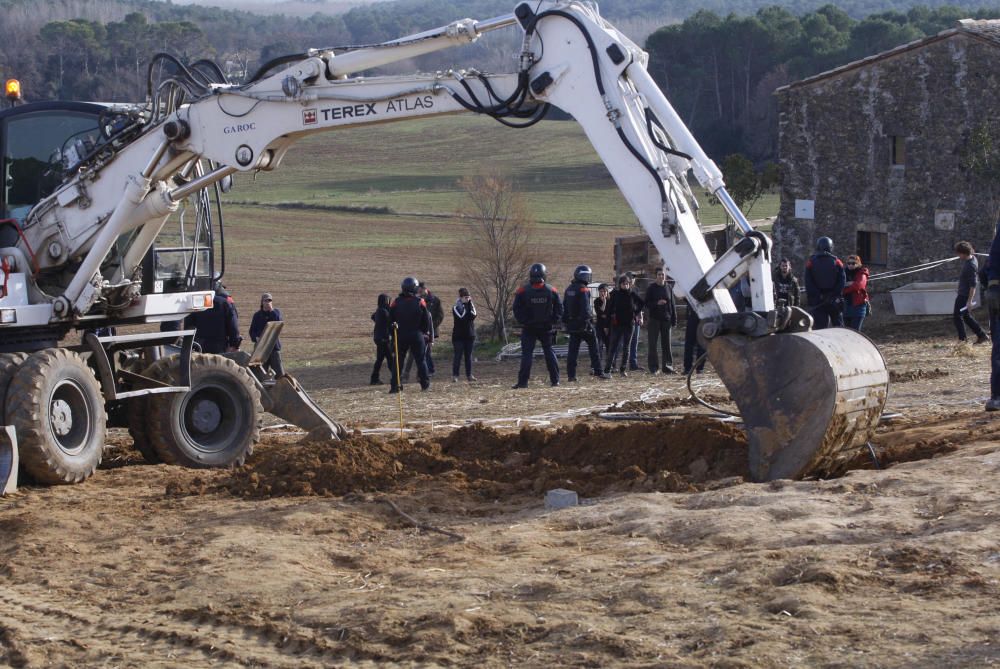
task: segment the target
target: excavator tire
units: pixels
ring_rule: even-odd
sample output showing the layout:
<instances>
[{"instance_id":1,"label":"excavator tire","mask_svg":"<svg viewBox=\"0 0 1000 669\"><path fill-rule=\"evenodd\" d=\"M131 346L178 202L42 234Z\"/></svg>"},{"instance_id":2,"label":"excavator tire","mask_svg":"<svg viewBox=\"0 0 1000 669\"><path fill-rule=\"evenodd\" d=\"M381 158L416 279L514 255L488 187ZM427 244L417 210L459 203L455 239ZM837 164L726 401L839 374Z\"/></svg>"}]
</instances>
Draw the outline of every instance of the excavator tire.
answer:
<instances>
[{"instance_id":1,"label":"excavator tire","mask_svg":"<svg viewBox=\"0 0 1000 669\"><path fill-rule=\"evenodd\" d=\"M129 434L133 439L133 444L143 457L146 462L152 464L160 464L162 460L152 444L148 434L149 414L149 396L140 396L132 398L128 401L127 413ZM143 372L143 376L156 379L166 377L171 364L177 365L176 357L163 357L156 361Z\"/></svg>"},{"instance_id":2,"label":"excavator tire","mask_svg":"<svg viewBox=\"0 0 1000 669\"><path fill-rule=\"evenodd\" d=\"M36 482L47 484L79 483L91 476L100 464L105 443L107 420L101 388L93 372L77 353L61 348L35 352L16 370L7 392L5 408L9 423L15 427L18 437L21 466Z\"/></svg>"},{"instance_id":3,"label":"excavator tire","mask_svg":"<svg viewBox=\"0 0 1000 669\"><path fill-rule=\"evenodd\" d=\"M263 412L259 392L249 372L231 360L218 355L193 353L191 361L191 389L186 393L147 396L149 414L147 433L151 444L163 462L195 468L237 467L243 463L259 439ZM162 371L157 370L159 380L176 381L178 356L172 356Z\"/></svg>"}]
</instances>

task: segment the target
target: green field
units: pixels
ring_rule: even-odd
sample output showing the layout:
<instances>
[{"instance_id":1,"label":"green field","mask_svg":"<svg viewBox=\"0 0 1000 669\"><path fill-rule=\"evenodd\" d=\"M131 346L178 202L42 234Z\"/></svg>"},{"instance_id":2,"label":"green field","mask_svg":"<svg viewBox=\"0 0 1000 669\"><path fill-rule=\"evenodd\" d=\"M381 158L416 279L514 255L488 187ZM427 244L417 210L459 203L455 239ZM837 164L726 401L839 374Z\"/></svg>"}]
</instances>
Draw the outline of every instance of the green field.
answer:
<instances>
[{"instance_id":1,"label":"green field","mask_svg":"<svg viewBox=\"0 0 1000 669\"><path fill-rule=\"evenodd\" d=\"M457 183L464 176L497 169L510 175L524 195L532 218L543 223L571 223L619 228L638 227L635 218L580 126L573 122L548 121L526 129L509 129L485 117L452 116L345 130L306 138L291 150L278 170L258 176L256 184L250 176L240 175L230 200L246 204L300 203L307 206L353 209L381 208L400 215L452 215L466 207L466 196ZM702 225L723 224L725 215L721 207L709 205L707 197L700 197ZM753 218L772 216L777 212L778 197L775 193L760 200L751 212Z\"/></svg>"}]
</instances>

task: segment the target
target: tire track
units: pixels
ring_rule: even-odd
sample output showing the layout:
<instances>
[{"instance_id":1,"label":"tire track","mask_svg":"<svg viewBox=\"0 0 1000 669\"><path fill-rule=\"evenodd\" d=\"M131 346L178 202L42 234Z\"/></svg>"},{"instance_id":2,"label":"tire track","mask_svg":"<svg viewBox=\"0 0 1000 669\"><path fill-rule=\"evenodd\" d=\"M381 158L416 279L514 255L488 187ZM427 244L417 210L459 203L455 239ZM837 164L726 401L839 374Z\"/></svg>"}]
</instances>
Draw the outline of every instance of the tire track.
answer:
<instances>
[{"instance_id":1,"label":"tire track","mask_svg":"<svg viewBox=\"0 0 1000 669\"><path fill-rule=\"evenodd\" d=\"M0 610L4 611L0 631L0 657L16 667L44 666L51 651L65 665L88 666L113 661L118 666L152 667L183 666L234 666L302 668L323 667L357 654L342 646L314 636L311 632L301 633L266 622L235 622L211 611L189 610L166 614L135 610L109 612L63 598L50 591L40 594L0 585Z\"/></svg>"}]
</instances>

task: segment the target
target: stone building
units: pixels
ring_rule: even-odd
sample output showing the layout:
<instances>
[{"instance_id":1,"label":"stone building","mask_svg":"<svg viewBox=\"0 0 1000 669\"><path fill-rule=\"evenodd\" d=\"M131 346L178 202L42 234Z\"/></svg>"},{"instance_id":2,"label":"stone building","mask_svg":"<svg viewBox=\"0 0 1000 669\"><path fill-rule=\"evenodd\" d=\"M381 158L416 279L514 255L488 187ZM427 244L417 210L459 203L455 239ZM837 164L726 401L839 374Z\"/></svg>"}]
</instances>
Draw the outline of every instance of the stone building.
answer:
<instances>
[{"instance_id":1,"label":"stone building","mask_svg":"<svg viewBox=\"0 0 1000 669\"><path fill-rule=\"evenodd\" d=\"M951 255L954 243L967 238L978 250L987 251L993 236L989 187L962 166L970 131L989 119L1000 119L1000 20L961 20L955 28L777 89L779 116L779 153L783 176L779 216L774 229L777 258L787 254L800 270L819 236L830 236L840 257L857 251L873 271L906 267ZM894 283L955 277L956 266L948 263L934 276L919 274Z\"/></svg>"}]
</instances>

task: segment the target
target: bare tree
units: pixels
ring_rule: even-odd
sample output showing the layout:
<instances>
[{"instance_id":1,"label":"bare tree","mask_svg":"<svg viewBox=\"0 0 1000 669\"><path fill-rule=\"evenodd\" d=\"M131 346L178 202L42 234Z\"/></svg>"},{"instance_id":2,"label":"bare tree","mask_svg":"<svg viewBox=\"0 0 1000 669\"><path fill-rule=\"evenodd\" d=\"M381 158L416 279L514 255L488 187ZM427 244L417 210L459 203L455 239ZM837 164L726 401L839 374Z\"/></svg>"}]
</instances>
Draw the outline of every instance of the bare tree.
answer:
<instances>
[{"instance_id":1,"label":"bare tree","mask_svg":"<svg viewBox=\"0 0 1000 669\"><path fill-rule=\"evenodd\" d=\"M528 217L523 197L516 189L513 181L509 176L496 172L488 172L480 175L465 177L458 182L469 197L469 207L465 214L469 220L469 240L467 252L462 260L462 267L466 282L473 289L484 308L492 317L494 336L506 340L514 294L527 275L533 250L534 224Z\"/></svg>"}]
</instances>

